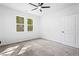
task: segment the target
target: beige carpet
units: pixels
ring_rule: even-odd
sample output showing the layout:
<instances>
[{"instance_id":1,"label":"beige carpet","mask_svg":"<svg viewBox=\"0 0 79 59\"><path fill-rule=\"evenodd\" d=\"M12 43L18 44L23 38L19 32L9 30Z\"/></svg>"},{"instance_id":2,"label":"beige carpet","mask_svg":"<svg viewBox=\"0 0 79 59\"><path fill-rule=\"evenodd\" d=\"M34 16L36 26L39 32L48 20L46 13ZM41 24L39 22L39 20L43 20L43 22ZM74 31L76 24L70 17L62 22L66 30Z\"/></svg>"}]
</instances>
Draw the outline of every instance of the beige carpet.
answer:
<instances>
[{"instance_id":1,"label":"beige carpet","mask_svg":"<svg viewBox=\"0 0 79 59\"><path fill-rule=\"evenodd\" d=\"M75 48L61 44L56 42L43 39L34 39L36 40L31 40L17 43L7 45L3 46L0 46L0 56L78 56L79 54L79 49L77 48Z\"/></svg>"}]
</instances>

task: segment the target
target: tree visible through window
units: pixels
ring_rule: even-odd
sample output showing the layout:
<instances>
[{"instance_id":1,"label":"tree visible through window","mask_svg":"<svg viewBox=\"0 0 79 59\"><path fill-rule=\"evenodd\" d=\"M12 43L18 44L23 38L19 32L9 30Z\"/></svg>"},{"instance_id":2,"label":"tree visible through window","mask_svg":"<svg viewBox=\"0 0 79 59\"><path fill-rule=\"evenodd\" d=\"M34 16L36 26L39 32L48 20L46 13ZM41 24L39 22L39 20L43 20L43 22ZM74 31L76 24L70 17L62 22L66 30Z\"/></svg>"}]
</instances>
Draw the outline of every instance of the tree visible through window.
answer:
<instances>
[{"instance_id":1,"label":"tree visible through window","mask_svg":"<svg viewBox=\"0 0 79 59\"><path fill-rule=\"evenodd\" d=\"M27 31L28 30L29 31L33 31L33 23L32 19L29 18L27 21L28 27Z\"/></svg>"},{"instance_id":2,"label":"tree visible through window","mask_svg":"<svg viewBox=\"0 0 79 59\"><path fill-rule=\"evenodd\" d=\"M16 16L16 20L17 26L16 24L17 29L16 27L17 32L23 32L24 30L24 17Z\"/></svg>"}]
</instances>

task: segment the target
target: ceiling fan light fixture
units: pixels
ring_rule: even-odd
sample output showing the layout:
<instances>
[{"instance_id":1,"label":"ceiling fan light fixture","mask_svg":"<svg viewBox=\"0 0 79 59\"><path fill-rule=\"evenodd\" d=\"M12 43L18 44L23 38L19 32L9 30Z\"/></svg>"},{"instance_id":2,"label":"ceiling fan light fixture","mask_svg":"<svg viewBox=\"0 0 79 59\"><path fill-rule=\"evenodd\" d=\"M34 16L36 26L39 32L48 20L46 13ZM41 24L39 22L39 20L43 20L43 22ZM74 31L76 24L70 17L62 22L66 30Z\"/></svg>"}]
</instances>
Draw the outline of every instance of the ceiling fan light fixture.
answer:
<instances>
[{"instance_id":1,"label":"ceiling fan light fixture","mask_svg":"<svg viewBox=\"0 0 79 59\"><path fill-rule=\"evenodd\" d=\"M38 9L41 9L41 6L39 6Z\"/></svg>"}]
</instances>

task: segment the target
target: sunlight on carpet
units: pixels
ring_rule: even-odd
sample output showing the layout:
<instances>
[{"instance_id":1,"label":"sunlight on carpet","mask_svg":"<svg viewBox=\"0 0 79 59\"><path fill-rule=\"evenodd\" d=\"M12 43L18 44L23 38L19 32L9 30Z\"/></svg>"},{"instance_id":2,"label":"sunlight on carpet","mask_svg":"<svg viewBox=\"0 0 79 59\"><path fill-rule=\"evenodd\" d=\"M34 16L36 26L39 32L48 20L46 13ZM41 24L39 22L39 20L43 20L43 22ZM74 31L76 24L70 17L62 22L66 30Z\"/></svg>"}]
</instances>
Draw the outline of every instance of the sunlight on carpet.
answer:
<instances>
[{"instance_id":1,"label":"sunlight on carpet","mask_svg":"<svg viewBox=\"0 0 79 59\"><path fill-rule=\"evenodd\" d=\"M27 52L25 51L33 45L28 45L30 46L24 46L20 51L18 54L19 55L20 54L24 54L22 53Z\"/></svg>"},{"instance_id":2,"label":"sunlight on carpet","mask_svg":"<svg viewBox=\"0 0 79 59\"><path fill-rule=\"evenodd\" d=\"M7 48L7 49L0 53L0 56L5 55L3 56L7 55L11 55L15 50L16 49L20 46L15 46L13 47Z\"/></svg>"}]
</instances>

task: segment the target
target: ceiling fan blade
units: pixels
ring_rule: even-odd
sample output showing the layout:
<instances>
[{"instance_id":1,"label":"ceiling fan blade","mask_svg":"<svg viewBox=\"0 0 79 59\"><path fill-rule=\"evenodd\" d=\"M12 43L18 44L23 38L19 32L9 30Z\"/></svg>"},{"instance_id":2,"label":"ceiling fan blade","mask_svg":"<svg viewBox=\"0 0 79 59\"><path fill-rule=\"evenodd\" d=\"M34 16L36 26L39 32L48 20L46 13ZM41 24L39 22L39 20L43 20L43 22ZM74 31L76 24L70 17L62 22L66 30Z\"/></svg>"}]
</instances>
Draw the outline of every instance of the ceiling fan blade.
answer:
<instances>
[{"instance_id":1,"label":"ceiling fan blade","mask_svg":"<svg viewBox=\"0 0 79 59\"><path fill-rule=\"evenodd\" d=\"M37 9L39 8L34 8L36 9L32 9L32 11Z\"/></svg>"},{"instance_id":2,"label":"ceiling fan blade","mask_svg":"<svg viewBox=\"0 0 79 59\"><path fill-rule=\"evenodd\" d=\"M42 12L41 8L40 11L41 12Z\"/></svg>"},{"instance_id":3,"label":"ceiling fan blade","mask_svg":"<svg viewBox=\"0 0 79 59\"><path fill-rule=\"evenodd\" d=\"M38 7L38 6L31 3L28 3L33 6Z\"/></svg>"},{"instance_id":4,"label":"ceiling fan blade","mask_svg":"<svg viewBox=\"0 0 79 59\"><path fill-rule=\"evenodd\" d=\"M43 6L40 8L50 8L50 6Z\"/></svg>"}]
</instances>

